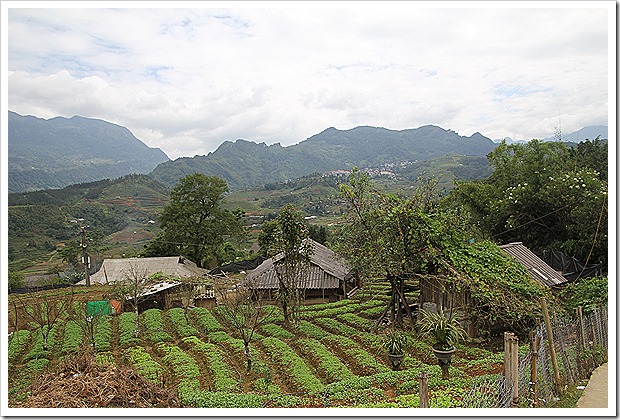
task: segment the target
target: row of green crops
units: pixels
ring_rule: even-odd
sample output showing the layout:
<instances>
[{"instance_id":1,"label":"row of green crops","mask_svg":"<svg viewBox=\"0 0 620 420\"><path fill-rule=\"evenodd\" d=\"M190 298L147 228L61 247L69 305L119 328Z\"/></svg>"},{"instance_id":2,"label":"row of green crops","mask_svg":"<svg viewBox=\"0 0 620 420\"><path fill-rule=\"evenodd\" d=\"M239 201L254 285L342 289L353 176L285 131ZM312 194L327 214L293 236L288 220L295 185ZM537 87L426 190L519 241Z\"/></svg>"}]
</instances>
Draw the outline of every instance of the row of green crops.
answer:
<instances>
[{"instance_id":1,"label":"row of green crops","mask_svg":"<svg viewBox=\"0 0 620 420\"><path fill-rule=\"evenodd\" d=\"M194 308L190 311L190 316L196 323L206 333L224 330L222 326L216 318L205 308L198 307Z\"/></svg>"},{"instance_id":2,"label":"row of green crops","mask_svg":"<svg viewBox=\"0 0 620 420\"><path fill-rule=\"evenodd\" d=\"M164 329L162 310L156 308L152 308L144 311L142 318L145 330L144 335L146 339L154 343L173 341L168 333Z\"/></svg>"},{"instance_id":3,"label":"row of green crops","mask_svg":"<svg viewBox=\"0 0 620 420\"><path fill-rule=\"evenodd\" d=\"M8 352L8 358L9 362L17 362L22 353L30 346L30 342L31 332L26 329L16 331L12 334L9 340L7 352Z\"/></svg>"},{"instance_id":4,"label":"row of green crops","mask_svg":"<svg viewBox=\"0 0 620 420\"><path fill-rule=\"evenodd\" d=\"M378 362L376 358L363 349L353 340L347 337L331 335L324 338L323 342L335 348L338 348L346 357L347 363L351 363L372 374L384 372L391 370L387 366Z\"/></svg>"},{"instance_id":5,"label":"row of green crops","mask_svg":"<svg viewBox=\"0 0 620 420\"><path fill-rule=\"evenodd\" d=\"M179 381L177 388L178 394L182 404L186 405L189 399L191 394L200 390L200 383L199 379L201 375L198 365L193 358L185 353L182 349L177 346L162 342L157 345L157 349L164 354L162 361L165 365L170 367Z\"/></svg>"},{"instance_id":6,"label":"row of green crops","mask_svg":"<svg viewBox=\"0 0 620 420\"><path fill-rule=\"evenodd\" d=\"M213 378L215 391L224 391L231 392L239 389L239 385L241 381L241 377L234 370L231 366L224 362L226 356L220 346L210 343L206 343L194 336L183 338L183 342L187 343L195 353L199 355L208 362L207 366Z\"/></svg>"},{"instance_id":7,"label":"row of green crops","mask_svg":"<svg viewBox=\"0 0 620 420\"><path fill-rule=\"evenodd\" d=\"M63 354L70 354L79 352L81 350L84 339L84 333L82 329L78 323L74 321L68 321L65 325L64 338L63 342L62 349Z\"/></svg>"},{"instance_id":8,"label":"row of green crops","mask_svg":"<svg viewBox=\"0 0 620 420\"><path fill-rule=\"evenodd\" d=\"M180 337L182 338L190 336L195 336L199 334L198 330L189 324L186 315L186 311L181 308L172 308L166 312L166 313L170 320L171 325L173 325L177 332Z\"/></svg>"},{"instance_id":9,"label":"row of green crops","mask_svg":"<svg viewBox=\"0 0 620 420\"><path fill-rule=\"evenodd\" d=\"M140 339L136 335L136 314L133 312L124 312L119 315L118 319L119 339L119 345L122 347L126 347L140 344Z\"/></svg>"},{"instance_id":10,"label":"row of green crops","mask_svg":"<svg viewBox=\"0 0 620 420\"><path fill-rule=\"evenodd\" d=\"M322 329L314 324L308 321L304 320L300 320L295 328L297 332L308 337L313 338L320 340L330 334L326 331Z\"/></svg>"},{"instance_id":11,"label":"row of green crops","mask_svg":"<svg viewBox=\"0 0 620 420\"><path fill-rule=\"evenodd\" d=\"M164 370L160 364L152 358L152 356L141 346L136 346L125 349L124 355L135 367L140 374L153 383L158 384L162 384Z\"/></svg>"},{"instance_id":12,"label":"row of green crops","mask_svg":"<svg viewBox=\"0 0 620 420\"><path fill-rule=\"evenodd\" d=\"M95 347L98 352L102 352L110 350L111 346L112 334L112 323L109 316L103 316L96 318L94 335Z\"/></svg>"},{"instance_id":13,"label":"row of green crops","mask_svg":"<svg viewBox=\"0 0 620 420\"><path fill-rule=\"evenodd\" d=\"M266 324L261 327L262 331L269 336L271 336L282 339L293 339L294 335L285 329L278 325L274 324Z\"/></svg>"},{"instance_id":14,"label":"row of green crops","mask_svg":"<svg viewBox=\"0 0 620 420\"><path fill-rule=\"evenodd\" d=\"M266 354L268 354L272 362L278 366L281 371L296 389L296 391L303 392L311 395L323 392L324 387L319 379L314 376L310 368L301 357L294 352L286 343L279 339L274 337L265 337L262 342L266 349Z\"/></svg>"},{"instance_id":15,"label":"row of green crops","mask_svg":"<svg viewBox=\"0 0 620 420\"><path fill-rule=\"evenodd\" d=\"M305 357L311 360L314 360L321 375L326 378L327 383L330 383L354 378L355 376L342 362L342 361L331 353L325 346L315 339L310 338L308 339L298 339L296 343Z\"/></svg>"}]
</instances>

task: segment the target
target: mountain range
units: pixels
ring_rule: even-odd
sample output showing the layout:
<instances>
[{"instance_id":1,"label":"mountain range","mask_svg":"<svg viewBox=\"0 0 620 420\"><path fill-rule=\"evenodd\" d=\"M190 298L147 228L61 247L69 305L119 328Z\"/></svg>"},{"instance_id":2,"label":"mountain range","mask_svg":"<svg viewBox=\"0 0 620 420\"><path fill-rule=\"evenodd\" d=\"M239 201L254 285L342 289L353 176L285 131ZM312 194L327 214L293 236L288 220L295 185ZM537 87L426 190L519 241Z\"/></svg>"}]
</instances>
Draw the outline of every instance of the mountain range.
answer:
<instances>
[{"instance_id":1,"label":"mountain range","mask_svg":"<svg viewBox=\"0 0 620 420\"><path fill-rule=\"evenodd\" d=\"M565 142L578 143L587 140L593 140L600 136L601 139L608 139L608 126L600 125L590 126L584 127L579 130L566 135L561 135L561 138L551 137L543 138L542 141L557 141L559 140ZM493 140L498 143L505 139L509 143L527 143L529 140L515 140L508 137L504 139Z\"/></svg>"},{"instance_id":2,"label":"mountain range","mask_svg":"<svg viewBox=\"0 0 620 420\"><path fill-rule=\"evenodd\" d=\"M146 174L152 171L158 164L170 160L164 152L157 148L150 148L132 134L127 128L101 120L76 116L69 118L59 117L43 119L32 116L25 116L9 111L8 116L8 192L18 192L60 188L73 184L88 182L138 173Z\"/></svg>"},{"instance_id":3,"label":"mountain range","mask_svg":"<svg viewBox=\"0 0 620 420\"><path fill-rule=\"evenodd\" d=\"M341 169L348 170L355 166L362 168L379 167L392 164L424 162L447 156L468 156L483 157L496 147L497 143L479 133L467 137L431 124L414 129L394 130L378 127L362 126L347 130L341 130L331 127L296 144L285 147L278 143L270 145L245 140L225 141L214 151L208 154L170 160L162 150L148 147L124 127L101 120L75 116L71 118L56 117L47 120L31 116L24 116L8 111L9 151L9 193L59 188L69 185L105 179L112 179L131 174L146 174L168 187L174 186L179 179L189 174L197 172L220 177L227 182L231 190L250 188L268 183L287 181L311 174ZM580 131L579 138L584 139L592 134L585 134L586 127Z\"/></svg>"},{"instance_id":4,"label":"mountain range","mask_svg":"<svg viewBox=\"0 0 620 420\"><path fill-rule=\"evenodd\" d=\"M231 189L249 188L266 183L290 180L314 173L342 169L348 170L355 166L362 167L376 167L392 163L428 160L447 155L484 156L496 146L491 140L477 133L469 137L463 137L450 130L446 130L436 126L428 125L420 128L396 131L378 127L361 126L348 130L329 128L295 145L283 147L278 143L269 146L264 143L256 143L241 139L234 142L227 141L221 144L217 150L205 156L185 157L161 164L152 171L151 176L166 185L171 186L180 178L191 173L198 172L220 177L226 181Z\"/></svg>"}]
</instances>

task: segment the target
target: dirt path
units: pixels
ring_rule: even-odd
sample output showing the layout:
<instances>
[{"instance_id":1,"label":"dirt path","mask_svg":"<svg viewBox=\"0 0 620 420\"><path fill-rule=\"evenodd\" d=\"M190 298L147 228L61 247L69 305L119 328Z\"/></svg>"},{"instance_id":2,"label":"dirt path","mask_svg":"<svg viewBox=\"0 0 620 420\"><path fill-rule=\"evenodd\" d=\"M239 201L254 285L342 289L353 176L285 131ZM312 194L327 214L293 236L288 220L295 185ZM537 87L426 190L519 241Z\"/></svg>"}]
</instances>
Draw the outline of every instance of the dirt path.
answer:
<instances>
[{"instance_id":1,"label":"dirt path","mask_svg":"<svg viewBox=\"0 0 620 420\"><path fill-rule=\"evenodd\" d=\"M576 407L579 408L608 408L608 363L604 363L604 364L595 369L591 376L589 381L582 395L578 401Z\"/></svg>"}]
</instances>

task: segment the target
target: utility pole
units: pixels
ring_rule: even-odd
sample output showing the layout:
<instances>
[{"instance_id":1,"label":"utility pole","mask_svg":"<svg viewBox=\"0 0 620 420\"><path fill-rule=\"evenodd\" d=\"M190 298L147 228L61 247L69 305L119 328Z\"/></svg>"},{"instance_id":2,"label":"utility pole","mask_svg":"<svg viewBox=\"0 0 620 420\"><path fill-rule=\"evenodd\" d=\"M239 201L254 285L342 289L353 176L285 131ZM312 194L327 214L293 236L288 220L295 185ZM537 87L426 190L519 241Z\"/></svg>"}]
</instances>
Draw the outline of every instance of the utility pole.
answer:
<instances>
[{"instance_id":1,"label":"utility pole","mask_svg":"<svg viewBox=\"0 0 620 420\"><path fill-rule=\"evenodd\" d=\"M90 277L89 273L90 263L90 259L86 251L87 244L86 241L86 237L85 226L81 226L81 237L82 257L82 261L85 268L85 272L86 286L90 286Z\"/></svg>"}]
</instances>

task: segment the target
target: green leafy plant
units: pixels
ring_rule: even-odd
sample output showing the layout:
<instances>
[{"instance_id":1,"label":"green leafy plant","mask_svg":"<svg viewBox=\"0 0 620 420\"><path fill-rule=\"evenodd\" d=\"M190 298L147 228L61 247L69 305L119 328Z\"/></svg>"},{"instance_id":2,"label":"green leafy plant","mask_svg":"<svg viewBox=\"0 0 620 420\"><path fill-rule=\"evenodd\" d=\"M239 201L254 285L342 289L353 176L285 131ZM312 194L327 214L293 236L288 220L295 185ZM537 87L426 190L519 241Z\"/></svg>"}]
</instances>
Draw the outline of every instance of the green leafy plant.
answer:
<instances>
[{"instance_id":1,"label":"green leafy plant","mask_svg":"<svg viewBox=\"0 0 620 420\"><path fill-rule=\"evenodd\" d=\"M388 354L395 355L404 355L405 352L410 344L410 337L405 333L401 331L391 328L382 334L382 342L384 347Z\"/></svg>"},{"instance_id":2,"label":"green leafy plant","mask_svg":"<svg viewBox=\"0 0 620 420\"><path fill-rule=\"evenodd\" d=\"M450 350L461 340L465 338L466 334L465 330L461 327L458 321L454 316L453 311L448 318L444 312L442 307L437 313L430 312L423 309L419 310L422 316L419 322L420 332L424 335L432 337L436 343L432 345L434 349L445 351Z\"/></svg>"}]
</instances>

